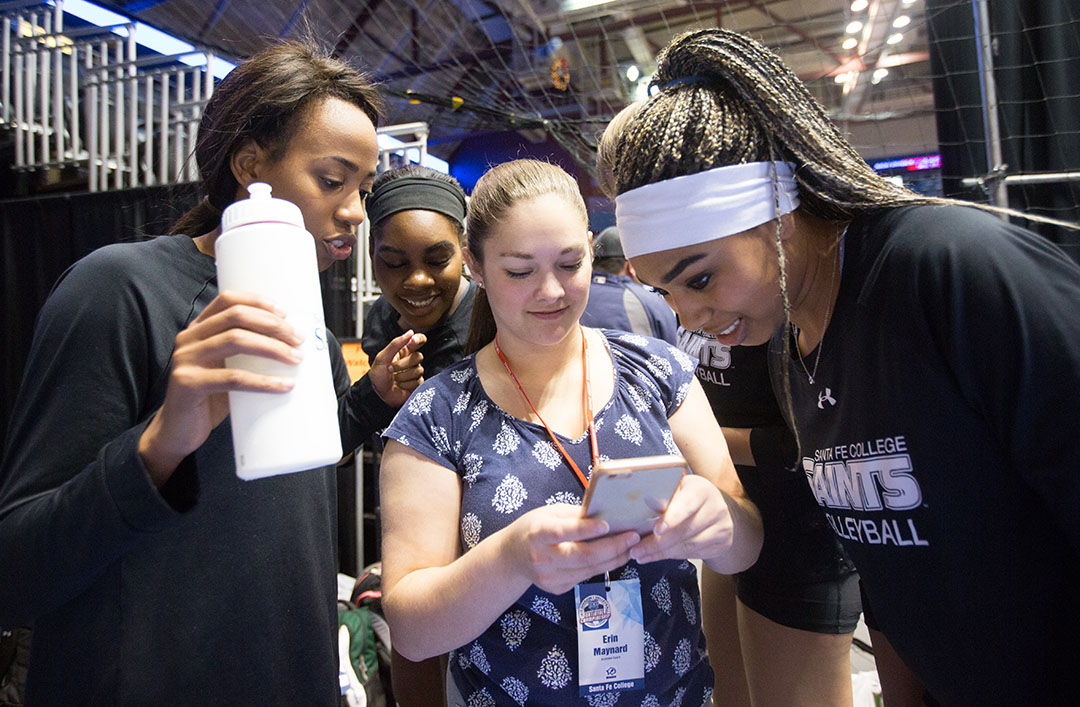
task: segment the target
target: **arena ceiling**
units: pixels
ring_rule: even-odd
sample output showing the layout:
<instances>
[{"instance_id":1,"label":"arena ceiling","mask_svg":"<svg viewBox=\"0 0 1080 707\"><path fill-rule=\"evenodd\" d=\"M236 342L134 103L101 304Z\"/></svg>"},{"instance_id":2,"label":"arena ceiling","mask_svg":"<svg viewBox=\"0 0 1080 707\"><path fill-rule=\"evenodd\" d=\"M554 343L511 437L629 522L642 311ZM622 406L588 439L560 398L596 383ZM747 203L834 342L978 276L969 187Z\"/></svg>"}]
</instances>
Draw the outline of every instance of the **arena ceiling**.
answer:
<instances>
[{"instance_id":1,"label":"arena ceiling","mask_svg":"<svg viewBox=\"0 0 1080 707\"><path fill-rule=\"evenodd\" d=\"M748 33L780 53L837 120L854 123L933 113L929 63L922 0L825 0L610 0L241 0L106 0L101 4L229 57L242 59L276 37L311 36L373 73L388 97L387 125L425 120L430 126L430 152L447 157L461 140L491 131L518 130L535 140L551 134L583 163L589 162L596 135L611 116L643 91L658 52L676 33L716 25Z\"/></svg>"}]
</instances>

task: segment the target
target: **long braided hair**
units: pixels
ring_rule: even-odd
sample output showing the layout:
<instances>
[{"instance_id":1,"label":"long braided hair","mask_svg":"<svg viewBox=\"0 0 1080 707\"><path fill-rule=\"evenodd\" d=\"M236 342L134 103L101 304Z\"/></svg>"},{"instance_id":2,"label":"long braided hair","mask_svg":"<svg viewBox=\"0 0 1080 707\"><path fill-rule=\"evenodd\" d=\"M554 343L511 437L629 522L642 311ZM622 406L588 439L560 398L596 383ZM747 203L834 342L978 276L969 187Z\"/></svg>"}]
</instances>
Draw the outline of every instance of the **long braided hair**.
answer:
<instances>
[{"instance_id":1,"label":"long braided hair","mask_svg":"<svg viewBox=\"0 0 1080 707\"><path fill-rule=\"evenodd\" d=\"M749 37L725 29L708 29L679 35L661 52L653 85L661 88L629 118L617 144L613 171L617 194L643 185L716 167L753 161L783 160L794 163L800 198L810 213L826 219L847 220L859 213L904 204L946 201L922 196L883 179L856 153L796 75L770 50Z\"/></svg>"},{"instance_id":2,"label":"long braided hair","mask_svg":"<svg viewBox=\"0 0 1080 707\"><path fill-rule=\"evenodd\" d=\"M660 90L635 108L627 109L610 125L600 142L598 172L605 177L599 180L612 197L636 187L732 164L780 160L792 163L802 205L811 215L839 223L873 210L914 203L942 203L946 200L921 196L882 178L858 155L796 75L773 52L749 37L724 29L709 29L686 33L674 38L658 57L658 69L651 84ZM776 219L775 242L779 267L779 286L788 330L791 322L785 251L781 236L782 220ZM792 415L790 372L784 365L781 379L787 414ZM791 355L790 336L783 336L785 362ZM841 235L838 227L836 241L829 246L836 248ZM797 444L800 439L792 418Z\"/></svg>"},{"instance_id":3,"label":"long braided hair","mask_svg":"<svg viewBox=\"0 0 1080 707\"><path fill-rule=\"evenodd\" d=\"M950 199L923 196L883 179L861 158L802 83L775 53L747 36L723 29L706 29L678 35L658 56L658 69L650 86L660 90L648 99L625 109L612 121L599 143L597 172L600 185L610 197L641 186L718 167L756 161L792 162L802 208L809 214L840 224L860 215L892 207L916 204L958 204L994 213L1047 223L1075 230L1076 224L1008 209ZM787 323L790 327L790 303L787 286L785 253L781 241L781 218L776 218L776 242L780 288ZM791 411L790 374L786 365L781 378L789 415ZM783 336L785 361L790 357L790 337ZM841 228L830 247L838 247Z\"/></svg>"}]
</instances>

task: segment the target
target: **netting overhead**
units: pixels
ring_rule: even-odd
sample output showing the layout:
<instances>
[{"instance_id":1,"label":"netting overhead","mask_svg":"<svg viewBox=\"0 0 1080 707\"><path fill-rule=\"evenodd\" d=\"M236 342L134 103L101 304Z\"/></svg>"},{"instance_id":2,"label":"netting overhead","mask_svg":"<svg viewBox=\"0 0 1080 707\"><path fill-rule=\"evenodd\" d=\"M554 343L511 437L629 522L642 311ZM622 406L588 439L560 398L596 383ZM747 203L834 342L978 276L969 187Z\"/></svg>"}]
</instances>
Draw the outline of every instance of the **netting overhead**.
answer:
<instances>
[{"instance_id":1,"label":"netting overhead","mask_svg":"<svg viewBox=\"0 0 1080 707\"><path fill-rule=\"evenodd\" d=\"M271 38L310 34L371 70L391 97L388 123L425 120L432 125L431 143L435 152L450 153L456 141L475 132L508 129L545 131L584 163L591 163L595 132L624 104L643 94L658 52L676 33L700 27L722 26L752 34L779 52L840 120L866 121L930 113L932 107L925 36L919 2L906 4L901 0L874 0L854 11L848 0L758 0L723 2L617 0L599 3L577 0L373 0L361 4L344 0L269 1L225 0L216 3L182 0L156 3L148 0L119 9L239 58L251 53ZM900 42L888 44L893 22L902 15L912 17Z\"/></svg>"},{"instance_id":2,"label":"netting overhead","mask_svg":"<svg viewBox=\"0 0 1080 707\"><path fill-rule=\"evenodd\" d=\"M1080 7L1075 3L996 0L608 0L215 0L134 0L128 3L108 2L111 7L215 51L241 59L278 37L311 36L372 72L388 98L387 124L427 121L430 152L450 160L465 140L485 139L495 131L515 131L531 141L554 140L586 171L592 167L596 135L621 106L644 95L659 50L678 32L720 26L750 34L778 52L805 82L867 160L941 154L939 183L989 196L996 181L1049 172L1057 194L1048 208L1064 218L1075 218L1078 182L1068 177L1080 169L1076 74L1080 69ZM985 74L998 77L998 136L987 123ZM1030 208L1041 200L1015 182L1013 207ZM989 7L987 32L978 29L972 11L980 5ZM896 163L901 171L928 163Z\"/></svg>"}]
</instances>

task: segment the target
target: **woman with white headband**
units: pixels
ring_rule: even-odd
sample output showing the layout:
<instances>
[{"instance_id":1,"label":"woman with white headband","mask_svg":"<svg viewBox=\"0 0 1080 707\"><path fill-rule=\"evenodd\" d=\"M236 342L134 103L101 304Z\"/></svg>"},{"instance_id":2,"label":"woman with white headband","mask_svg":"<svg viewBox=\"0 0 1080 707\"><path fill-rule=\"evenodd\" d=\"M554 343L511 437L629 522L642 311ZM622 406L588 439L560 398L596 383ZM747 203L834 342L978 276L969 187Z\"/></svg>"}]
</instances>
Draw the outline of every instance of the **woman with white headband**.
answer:
<instances>
[{"instance_id":1,"label":"woman with white headband","mask_svg":"<svg viewBox=\"0 0 1080 707\"><path fill-rule=\"evenodd\" d=\"M722 575L702 568L702 620L716 681L714 707L749 707L753 705L852 705L851 652L852 638L861 614L859 578L850 559L821 512L802 475L790 473L797 457L795 441L772 389L768 368L768 344L731 347L707 333L679 327L678 347L698 362L696 373L725 438L744 489L760 511L767 530L757 563L735 575ZM608 125L598 146L597 169L600 188L614 198L612 167L616 143L628 118L641 107L641 102L628 106ZM680 184L686 180L675 179L661 184Z\"/></svg>"},{"instance_id":2,"label":"woman with white headband","mask_svg":"<svg viewBox=\"0 0 1080 707\"><path fill-rule=\"evenodd\" d=\"M657 91L627 122L617 142L612 170L620 236L640 278L665 294L687 328L704 330L729 346L773 343L770 363L779 399L789 415L800 451L797 469L860 572L887 704L902 705L922 700L891 681L898 659L918 677L931 697L944 704L1053 704L1069 694L1080 652L1075 636L1080 616L1072 591L1080 571L1080 437L1076 426L1080 376L1080 268L1051 243L984 210L915 194L879 178L847 143L793 73L759 43L726 30L705 30L677 37L658 59Z\"/></svg>"}]
</instances>

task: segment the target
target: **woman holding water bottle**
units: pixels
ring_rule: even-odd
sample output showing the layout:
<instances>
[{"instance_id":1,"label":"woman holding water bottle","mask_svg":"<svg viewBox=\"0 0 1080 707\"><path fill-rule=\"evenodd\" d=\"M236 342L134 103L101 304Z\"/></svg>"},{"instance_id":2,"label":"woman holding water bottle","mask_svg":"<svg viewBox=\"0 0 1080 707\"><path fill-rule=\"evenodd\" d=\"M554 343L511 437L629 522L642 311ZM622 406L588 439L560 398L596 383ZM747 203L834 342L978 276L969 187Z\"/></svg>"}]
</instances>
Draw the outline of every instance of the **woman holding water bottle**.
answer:
<instances>
[{"instance_id":1,"label":"woman holding water bottle","mask_svg":"<svg viewBox=\"0 0 1080 707\"><path fill-rule=\"evenodd\" d=\"M8 434L0 481L0 625L35 624L27 701L48 704L157 702L198 698L201 704L337 704L335 474L332 466L247 483L235 474L226 393L235 391L288 392L291 380L224 367L224 358L243 353L294 365L301 339L272 300L242 292L218 291L214 257L221 213L256 181L271 184L274 196L296 203L314 240L319 271L350 255L376 168L379 99L371 84L353 68L301 43L282 43L257 54L225 77L204 109L195 152L206 198L175 225L172 236L109 246L91 254L67 270L42 309ZM330 338L343 448L347 449L386 421L421 381L417 349L424 339L407 331L377 357L366 387L349 387L338 345Z\"/></svg>"}]
</instances>

